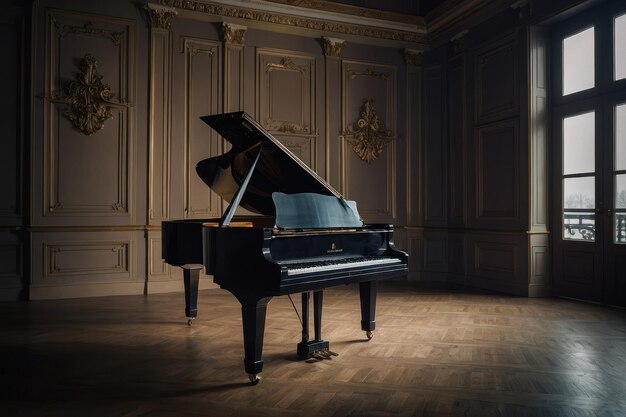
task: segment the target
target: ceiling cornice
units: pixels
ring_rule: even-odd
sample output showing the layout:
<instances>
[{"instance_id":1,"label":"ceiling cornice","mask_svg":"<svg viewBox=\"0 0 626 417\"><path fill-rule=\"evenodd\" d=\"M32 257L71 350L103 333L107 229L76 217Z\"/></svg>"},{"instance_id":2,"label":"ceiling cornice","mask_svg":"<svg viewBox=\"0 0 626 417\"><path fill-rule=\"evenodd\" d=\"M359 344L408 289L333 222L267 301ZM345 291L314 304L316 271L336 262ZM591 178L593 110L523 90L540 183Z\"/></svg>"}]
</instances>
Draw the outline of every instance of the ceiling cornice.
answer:
<instances>
[{"instance_id":1,"label":"ceiling cornice","mask_svg":"<svg viewBox=\"0 0 626 417\"><path fill-rule=\"evenodd\" d=\"M316 0L300 0L300 2L309 6L287 4L290 0L279 1L257 0L160 0L160 4L171 7L183 12L193 12L195 16L208 16L239 21L251 27L264 27L269 25L293 33L317 36L332 34L359 43L371 43L421 49L426 48L426 29L422 20L417 18L400 20L389 20L379 16L384 16L397 18L399 14L381 12L381 14L357 13L355 9L366 10L362 8L351 7L350 10L355 13L348 14L332 7L331 2ZM329 10L315 9L314 6L327 6Z\"/></svg>"},{"instance_id":2,"label":"ceiling cornice","mask_svg":"<svg viewBox=\"0 0 626 417\"><path fill-rule=\"evenodd\" d=\"M157 0L162 5L172 7L181 12L179 16L212 21L234 21L256 28L313 37L336 36L357 43L364 43L420 50L434 47L448 40L455 34L468 29L501 11L520 4L525 4L528 0L447 0L423 17L364 8L326 0Z\"/></svg>"},{"instance_id":3,"label":"ceiling cornice","mask_svg":"<svg viewBox=\"0 0 626 417\"><path fill-rule=\"evenodd\" d=\"M326 0L268 0L270 2L307 8L310 9L327 11L382 20L405 23L410 24L425 25L425 19L420 16L411 15L355 6Z\"/></svg>"}]
</instances>

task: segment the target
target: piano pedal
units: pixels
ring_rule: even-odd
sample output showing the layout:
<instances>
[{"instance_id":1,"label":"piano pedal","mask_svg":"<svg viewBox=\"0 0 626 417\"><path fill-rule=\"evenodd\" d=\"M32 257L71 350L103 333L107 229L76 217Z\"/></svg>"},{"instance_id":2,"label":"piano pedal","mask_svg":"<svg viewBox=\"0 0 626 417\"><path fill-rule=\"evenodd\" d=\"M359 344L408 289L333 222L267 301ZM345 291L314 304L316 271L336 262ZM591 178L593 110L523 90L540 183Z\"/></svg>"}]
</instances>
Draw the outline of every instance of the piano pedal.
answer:
<instances>
[{"instance_id":1,"label":"piano pedal","mask_svg":"<svg viewBox=\"0 0 626 417\"><path fill-rule=\"evenodd\" d=\"M318 350L320 351L315 351L310 354L311 357L316 359L321 360L329 359L331 358L327 356L322 352L324 351Z\"/></svg>"},{"instance_id":2,"label":"piano pedal","mask_svg":"<svg viewBox=\"0 0 626 417\"><path fill-rule=\"evenodd\" d=\"M335 356L335 357L339 355L338 353L331 351L327 348L323 350L325 350L330 356Z\"/></svg>"},{"instance_id":3,"label":"piano pedal","mask_svg":"<svg viewBox=\"0 0 626 417\"><path fill-rule=\"evenodd\" d=\"M330 354L325 350L321 350L314 352L312 355L314 358L322 360L328 360L332 359Z\"/></svg>"},{"instance_id":4,"label":"piano pedal","mask_svg":"<svg viewBox=\"0 0 626 417\"><path fill-rule=\"evenodd\" d=\"M333 356L338 356L338 353L331 351L327 348L322 348L324 349L317 350L311 353L311 357L321 360L328 360L332 359Z\"/></svg>"}]
</instances>

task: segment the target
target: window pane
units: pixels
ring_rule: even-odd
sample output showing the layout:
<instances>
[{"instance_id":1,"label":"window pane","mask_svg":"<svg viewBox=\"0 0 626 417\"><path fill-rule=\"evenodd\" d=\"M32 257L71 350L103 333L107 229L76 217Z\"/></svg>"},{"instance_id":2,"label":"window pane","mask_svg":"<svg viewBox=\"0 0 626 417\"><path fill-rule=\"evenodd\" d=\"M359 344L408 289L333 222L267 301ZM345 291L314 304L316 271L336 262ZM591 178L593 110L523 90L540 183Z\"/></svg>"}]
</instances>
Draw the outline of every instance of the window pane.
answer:
<instances>
[{"instance_id":1,"label":"window pane","mask_svg":"<svg viewBox=\"0 0 626 417\"><path fill-rule=\"evenodd\" d=\"M626 14L616 17L614 24L614 57L615 61L614 76L615 81L626 78Z\"/></svg>"},{"instance_id":2,"label":"window pane","mask_svg":"<svg viewBox=\"0 0 626 417\"><path fill-rule=\"evenodd\" d=\"M620 209L626 209L626 174L615 175L615 208Z\"/></svg>"},{"instance_id":3,"label":"window pane","mask_svg":"<svg viewBox=\"0 0 626 417\"><path fill-rule=\"evenodd\" d=\"M615 106L615 170L621 170L626 169L626 104Z\"/></svg>"},{"instance_id":4,"label":"window pane","mask_svg":"<svg viewBox=\"0 0 626 417\"><path fill-rule=\"evenodd\" d=\"M595 209L595 177L582 177L580 178L565 178L563 181L563 207L567 209Z\"/></svg>"},{"instance_id":5,"label":"window pane","mask_svg":"<svg viewBox=\"0 0 626 417\"><path fill-rule=\"evenodd\" d=\"M563 95L566 95L594 87L595 83L594 60L594 27L588 29L571 36L563 39Z\"/></svg>"},{"instance_id":6,"label":"window pane","mask_svg":"<svg viewBox=\"0 0 626 417\"><path fill-rule=\"evenodd\" d=\"M563 120L563 175L579 173L590 173L595 171L595 113L592 112L565 118Z\"/></svg>"},{"instance_id":7,"label":"window pane","mask_svg":"<svg viewBox=\"0 0 626 417\"><path fill-rule=\"evenodd\" d=\"M595 241L595 177L583 177L581 178L567 178L563 180L563 205L564 209L563 216L563 239Z\"/></svg>"}]
</instances>

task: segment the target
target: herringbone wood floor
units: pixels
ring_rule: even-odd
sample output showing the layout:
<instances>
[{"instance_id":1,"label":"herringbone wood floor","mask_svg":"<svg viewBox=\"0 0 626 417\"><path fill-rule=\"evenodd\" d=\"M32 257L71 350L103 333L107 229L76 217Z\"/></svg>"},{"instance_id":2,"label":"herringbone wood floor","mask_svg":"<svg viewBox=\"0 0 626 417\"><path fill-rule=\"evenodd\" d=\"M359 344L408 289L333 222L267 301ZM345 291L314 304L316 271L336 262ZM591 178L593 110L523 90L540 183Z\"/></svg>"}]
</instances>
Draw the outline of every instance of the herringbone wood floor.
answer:
<instances>
[{"instance_id":1,"label":"herringbone wood floor","mask_svg":"<svg viewBox=\"0 0 626 417\"><path fill-rule=\"evenodd\" d=\"M184 321L182 293L171 294L0 304L0 416L182 416L622 416L626 415L626 312L619 310L560 299L530 299L456 291L414 289L407 284L386 283L379 291L377 327L374 338L368 342L359 326L358 286L330 289L325 292L323 335L340 355L327 361L296 362L295 349L300 337L300 326L287 297L273 298L268 307L264 355L265 367L259 386L249 386L242 367L242 335L238 302L229 293L216 289L200 291L199 317L190 329Z\"/></svg>"}]
</instances>

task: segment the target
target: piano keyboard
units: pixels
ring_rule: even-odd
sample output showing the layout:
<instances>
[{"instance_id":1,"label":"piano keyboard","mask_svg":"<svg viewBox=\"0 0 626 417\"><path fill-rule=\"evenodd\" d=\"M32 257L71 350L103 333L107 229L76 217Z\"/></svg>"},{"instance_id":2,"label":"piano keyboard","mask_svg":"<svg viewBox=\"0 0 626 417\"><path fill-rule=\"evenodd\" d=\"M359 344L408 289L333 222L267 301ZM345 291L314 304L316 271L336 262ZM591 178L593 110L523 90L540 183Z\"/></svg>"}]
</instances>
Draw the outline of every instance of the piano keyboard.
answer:
<instances>
[{"instance_id":1,"label":"piano keyboard","mask_svg":"<svg viewBox=\"0 0 626 417\"><path fill-rule=\"evenodd\" d=\"M356 258L349 258L328 260L319 262L309 262L301 264L293 264L288 266L287 276L299 275L309 273L337 270L352 268L366 266L374 266L398 263L402 263L400 259L387 257L373 257L369 258L360 257Z\"/></svg>"}]
</instances>

